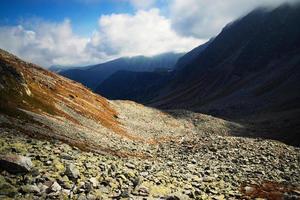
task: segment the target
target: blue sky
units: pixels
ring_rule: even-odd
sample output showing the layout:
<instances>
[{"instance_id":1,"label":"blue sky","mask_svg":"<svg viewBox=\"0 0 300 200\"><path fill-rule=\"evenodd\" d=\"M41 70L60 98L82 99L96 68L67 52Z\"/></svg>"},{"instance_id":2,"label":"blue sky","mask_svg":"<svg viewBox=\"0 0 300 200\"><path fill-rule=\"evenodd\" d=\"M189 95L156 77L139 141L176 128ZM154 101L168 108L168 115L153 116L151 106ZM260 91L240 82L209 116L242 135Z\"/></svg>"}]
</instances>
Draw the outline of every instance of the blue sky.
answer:
<instances>
[{"instance_id":1,"label":"blue sky","mask_svg":"<svg viewBox=\"0 0 300 200\"><path fill-rule=\"evenodd\" d=\"M226 24L244 15L259 6L277 6L285 2L299 2L300 0L216 0L96 0L2 0L0 10L0 47L28 61L47 67L54 65L73 66L80 66L99 63L120 57L142 55L151 56L167 52L187 52L218 34Z\"/></svg>"},{"instance_id":2,"label":"blue sky","mask_svg":"<svg viewBox=\"0 0 300 200\"><path fill-rule=\"evenodd\" d=\"M0 13L0 25L16 25L20 23L25 20L32 19L36 19L36 18L54 22L58 22L62 21L67 18L71 20L74 31L82 35L88 35L97 28L97 20L100 16L104 14L117 13L133 13L135 9L130 3L129 1L119 1L105 0L101 1L93 0L9 0L1 2Z\"/></svg>"}]
</instances>

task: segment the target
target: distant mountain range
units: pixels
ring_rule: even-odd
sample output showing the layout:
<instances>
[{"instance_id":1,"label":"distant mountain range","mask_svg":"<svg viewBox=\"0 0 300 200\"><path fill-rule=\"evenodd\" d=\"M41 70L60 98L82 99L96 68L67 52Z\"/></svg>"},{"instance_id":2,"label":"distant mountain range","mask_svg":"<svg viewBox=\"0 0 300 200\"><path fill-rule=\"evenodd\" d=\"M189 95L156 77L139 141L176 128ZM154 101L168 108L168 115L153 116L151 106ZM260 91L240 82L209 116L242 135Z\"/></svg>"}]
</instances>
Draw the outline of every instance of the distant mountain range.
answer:
<instances>
[{"instance_id":1,"label":"distant mountain range","mask_svg":"<svg viewBox=\"0 0 300 200\"><path fill-rule=\"evenodd\" d=\"M177 60L184 54L180 53L166 53L151 57L141 56L129 57L125 57L114 60L104 63L96 65L79 68L76 68L60 71L59 74L76 81L81 83L86 86L94 90L106 79L110 76L116 72L120 71L145 72L150 72L162 70L164 71L168 70L172 70L177 62Z\"/></svg>"}]
</instances>

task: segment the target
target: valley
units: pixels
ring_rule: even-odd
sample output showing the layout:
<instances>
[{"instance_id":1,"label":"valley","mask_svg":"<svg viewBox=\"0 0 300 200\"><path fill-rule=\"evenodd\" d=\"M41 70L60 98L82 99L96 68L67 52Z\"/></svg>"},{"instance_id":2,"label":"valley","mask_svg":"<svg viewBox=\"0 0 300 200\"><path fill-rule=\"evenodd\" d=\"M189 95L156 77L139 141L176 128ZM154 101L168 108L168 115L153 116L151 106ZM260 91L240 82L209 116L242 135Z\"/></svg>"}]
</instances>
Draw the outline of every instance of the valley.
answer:
<instances>
[{"instance_id":1,"label":"valley","mask_svg":"<svg viewBox=\"0 0 300 200\"><path fill-rule=\"evenodd\" d=\"M289 200L300 199L300 144L299 137L300 123L299 119L300 79L300 29L298 25L300 18L300 6L284 4L274 9L257 9L229 24L216 36L185 54L179 53L167 53L149 57L144 56L124 57L100 64L77 68L53 66L51 71L26 61L7 51L0 49L0 199L59 199L92 200L118 199L139 200L156 199L175 200L200 199L207 200L244 199Z\"/></svg>"}]
</instances>

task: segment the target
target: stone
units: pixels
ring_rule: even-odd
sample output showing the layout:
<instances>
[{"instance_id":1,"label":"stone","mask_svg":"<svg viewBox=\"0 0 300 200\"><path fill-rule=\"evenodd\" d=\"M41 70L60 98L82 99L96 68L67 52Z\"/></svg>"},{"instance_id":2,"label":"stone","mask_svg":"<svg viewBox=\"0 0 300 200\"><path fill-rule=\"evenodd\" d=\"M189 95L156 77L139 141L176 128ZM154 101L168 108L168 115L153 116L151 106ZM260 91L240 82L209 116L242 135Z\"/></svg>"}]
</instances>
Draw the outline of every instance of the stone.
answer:
<instances>
[{"instance_id":1,"label":"stone","mask_svg":"<svg viewBox=\"0 0 300 200\"><path fill-rule=\"evenodd\" d=\"M56 181L51 185L50 190L53 192L57 192L61 190L62 188Z\"/></svg>"},{"instance_id":2,"label":"stone","mask_svg":"<svg viewBox=\"0 0 300 200\"><path fill-rule=\"evenodd\" d=\"M210 182L214 181L215 178L210 176L206 176L204 177L203 178L203 182Z\"/></svg>"},{"instance_id":3,"label":"stone","mask_svg":"<svg viewBox=\"0 0 300 200\"><path fill-rule=\"evenodd\" d=\"M149 172L141 172L140 175L144 177L147 177L149 174Z\"/></svg>"},{"instance_id":4,"label":"stone","mask_svg":"<svg viewBox=\"0 0 300 200\"><path fill-rule=\"evenodd\" d=\"M248 194L246 195L253 193L255 190L255 188L249 186L245 186L247 187L244 187L245 194Z\"/></svg>"},{"instance_id":5,"label":"stone","mask_svg":"<svg viewBox=\"0 0 300 200\"><path fill-rule=\"evenodd\" d=\"M72 164L67 165L65 172L65 176L66 174L70 179L71 180L75 180L79 178L80 174L79 170L77 169L75 165L71 163Z\"/></svg>"},{"instance_id":6,"label":"stone","mask_svg":"<svg viewBox=\"0 0 300 200\"><path fill-rule=\"evenodd\" d=\"M139 187L138 192L139 195L142 196L149 196L149 189L145 187Z\"/></svg>"},{"instance_id":7,"label":"stone","mask_svg":"<svg viewBox=\"0 0 300 200\"><path fill-rule=\"evenodd\" d=\"M36 193L36 194L40 193L40 188L38 186L34 185L24 185L26 186L22 186L21 189L24 193Z\"/></svg>"},{"instance_id":8,"label":"stone","mask_svg":"<svg viewBox=\"0 0 300 200\"><path fill-rule=\"evenodd\" d=\"M68 160L73 160L73 157L66 153L62 153L60 156L61 159Z\"/></svg>"},{"instance_id":9,"label":"stone","mask_svg":"<svg viewBox=\"0 0 300 200\"><path fill-rule=\"evenodd\" d=\"M38 186L41 193L45 193L48 189L49 187L48 186L41 183L39 183Z\"/></svg>"},{"instance_id":10,"label":"stone","mask_svg":"<svg viewBox=\"0 0 300 200\"><path fill-rule=\"evenodd\" d=\"M89 179L90 182L95 189L98 185L99 187L99 181L97 180L98 179L93 177Z\"/></svg>"},{"instance_id":11,"label":"stone","mask_svg":"<svg viewBox=\"0 0 300 200\"><path fill-rule=\"evenodd\" d=\"M32 169L33 165L30 158L18 155L8 154L10 155L0 155L0 168L10 173L15 174L25 174L29 172Z\"/></svg>"},{"instance_id":12,"label":"stone","mask_svg":"<svg viewBox=\"0 0 300 200\"><path fill-rule=\"evenodd\" d=\"M131 163L125 163L125 166L131 169L135 169L135 165Z\"/></svg>"},{"instance_id":13,"label":"stone","mask_svg":"<svg viewBox=\"0 0 300 200\"><path fill-rule=\"evenodd\" d=\"M176 196L168 196L164 199L169 200L180 200L180 198Z\"/></svg>"}]
</instances>

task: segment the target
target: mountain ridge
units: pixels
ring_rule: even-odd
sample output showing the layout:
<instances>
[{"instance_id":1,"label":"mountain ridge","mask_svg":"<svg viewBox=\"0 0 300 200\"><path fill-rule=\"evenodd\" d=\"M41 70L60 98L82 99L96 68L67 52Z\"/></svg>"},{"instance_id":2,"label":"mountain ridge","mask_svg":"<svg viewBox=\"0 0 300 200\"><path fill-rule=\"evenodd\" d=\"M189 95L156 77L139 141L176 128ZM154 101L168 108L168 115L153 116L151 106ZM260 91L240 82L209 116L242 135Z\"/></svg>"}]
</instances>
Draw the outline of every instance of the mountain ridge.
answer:
<instances>
[{"instance_id":1,"label":"mountain ridge","mask_svg":"<svg viewBox=\"0 0 300 200\"><path fill-rule=\"evenodd\" d=\"M59 74L81 83L86 86L94 90L106 79L115 72L123 70L138 72L149 72L154 71L157 69L173 69L177 60L184 54L178 53L165 53L161 54L151 57L142 56L128 57L124 57L109 61L101 64L67 70L61 72Z\"/></svg>"}]
</instances>

